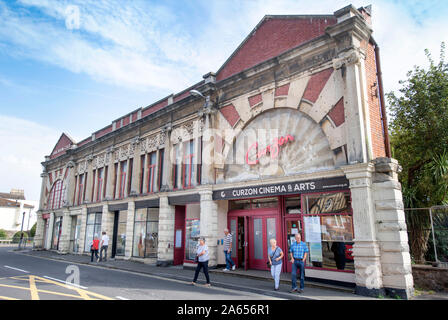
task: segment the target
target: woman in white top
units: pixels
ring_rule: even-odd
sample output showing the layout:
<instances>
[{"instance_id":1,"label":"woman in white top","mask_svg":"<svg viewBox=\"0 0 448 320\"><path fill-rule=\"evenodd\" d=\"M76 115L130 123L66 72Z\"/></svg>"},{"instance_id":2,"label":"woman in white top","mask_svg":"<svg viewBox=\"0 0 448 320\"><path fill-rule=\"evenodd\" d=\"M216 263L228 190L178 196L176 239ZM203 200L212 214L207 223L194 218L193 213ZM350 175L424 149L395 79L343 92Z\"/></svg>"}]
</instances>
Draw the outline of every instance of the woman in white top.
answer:
<instances>
[{"instance_id":1,"label":"woman in white top","mask_svg":"<svg viewBox=\"0 0 448 320\"><path fill-rule=\"evenodd\" d=\"M205 286L211 286L209 277L208 268L209 254L208 247L205 243L205 238L201 237L199 240L199 244L197 247L197 251L196 253L197 257L197 261L198 263L195 272L194 279L192 283L194 285L195 285L201 268L204 268L203 269L206 279L207 282Z\"/></svg>"}]
</instances>

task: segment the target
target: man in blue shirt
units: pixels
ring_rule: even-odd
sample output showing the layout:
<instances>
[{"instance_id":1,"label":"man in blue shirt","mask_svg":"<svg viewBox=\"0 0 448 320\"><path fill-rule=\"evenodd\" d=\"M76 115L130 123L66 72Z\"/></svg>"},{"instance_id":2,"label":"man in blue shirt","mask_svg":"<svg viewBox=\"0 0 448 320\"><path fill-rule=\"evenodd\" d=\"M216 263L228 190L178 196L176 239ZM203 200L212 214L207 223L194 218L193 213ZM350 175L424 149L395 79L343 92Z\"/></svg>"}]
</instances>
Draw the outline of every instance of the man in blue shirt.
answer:
<instances>
[{"instance_id":1,"label":"man in blue shirt","mask_svg":"<svg viewBox=\"0 0 448 320\"><path fill-rule=\"evenodd\" d=\"M301 236L298 232L295 237L296 242L292 244L289 251L290 255L290 261L292 264L292 274L291 272L292 280L292 288L291 292L298 292L297 285L297 269L299 269L300 279L300 288L299 293L302 293L304 289L304 271L307 254L309 250L305 242L301 242Z\"/></svg>"}]
</instances>

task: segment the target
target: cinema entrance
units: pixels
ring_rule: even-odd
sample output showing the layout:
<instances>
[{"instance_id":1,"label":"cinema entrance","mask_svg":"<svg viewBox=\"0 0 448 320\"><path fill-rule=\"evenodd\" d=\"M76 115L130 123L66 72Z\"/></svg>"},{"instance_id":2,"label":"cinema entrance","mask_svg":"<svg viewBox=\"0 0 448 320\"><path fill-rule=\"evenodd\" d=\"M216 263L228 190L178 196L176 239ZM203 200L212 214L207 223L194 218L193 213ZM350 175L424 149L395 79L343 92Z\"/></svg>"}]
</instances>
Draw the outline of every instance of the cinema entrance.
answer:
<instances>
[{"instance_id":1,"label":"cinema entrance","mask_svg":"<svg viewBox=\"0 0 448 320\"><path fill-rule=\"evenodd\" d=\"M236 200L229 202L230 208L228 215L228 224L230 231L233 236L232 247L232 257L238 268L251 269L267 270L266 263L268 255L267 251L270 239L276 239L281 234L280 217L279 197L270 197L268 198Z\"/></svg>"}]
</instances>

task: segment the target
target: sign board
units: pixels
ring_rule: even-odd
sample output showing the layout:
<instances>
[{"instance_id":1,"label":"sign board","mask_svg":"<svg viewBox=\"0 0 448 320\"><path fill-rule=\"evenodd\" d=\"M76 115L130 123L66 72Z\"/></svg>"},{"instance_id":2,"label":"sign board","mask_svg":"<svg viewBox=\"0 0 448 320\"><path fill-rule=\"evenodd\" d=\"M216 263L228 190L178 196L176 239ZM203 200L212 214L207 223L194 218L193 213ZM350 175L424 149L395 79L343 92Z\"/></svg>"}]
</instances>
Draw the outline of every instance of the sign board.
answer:
<instances>
[{"instance_id":1,"label":"sign board","mask_svg":"<svg viewBox=\"0 0 448 320\"><path fill-rule=\"evenodd\" d=\"M213 200L236 199L241 199L259 197L264 197L293 194L331 191L349 188L349 181L344 177L336 177L327 179L300 181L265 185L251 186L218 190L213 191Z\"/></svg>"}]
</instances>

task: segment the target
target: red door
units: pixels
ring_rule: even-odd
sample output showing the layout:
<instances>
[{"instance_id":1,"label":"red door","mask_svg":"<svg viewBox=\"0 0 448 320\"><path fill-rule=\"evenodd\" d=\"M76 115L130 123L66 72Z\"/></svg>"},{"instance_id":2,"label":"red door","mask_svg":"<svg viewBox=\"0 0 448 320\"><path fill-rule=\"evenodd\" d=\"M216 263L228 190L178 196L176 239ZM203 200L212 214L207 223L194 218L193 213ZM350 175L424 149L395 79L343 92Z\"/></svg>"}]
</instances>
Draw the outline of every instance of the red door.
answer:
<instances>
[{"instance_id":1,"label":"red door","mask_svg":"<svg viewBox=\"0 0 448 320\"><path fill-rule=\"evenodd\" d=\"M173 265L178 265L183 264L184 259L185 245L185 212L186 206L175 206L175 217L174 240L174 246Z\"/></svg>"},{"instance_id":2,"label":"red door","mask_svg":"<svg viewBox=\"0 0 448 320\"><path fill-rule=\"evenodd\" d=\"M269 244L271 239L276 239L278 245L281 245L281 230L278 216L276 211L271 212L266 212L262 215L249 217L248 237L249 239L249 264L251 269L268 270L266 263L267 261Z\"/></svg>"}]
</instances>

